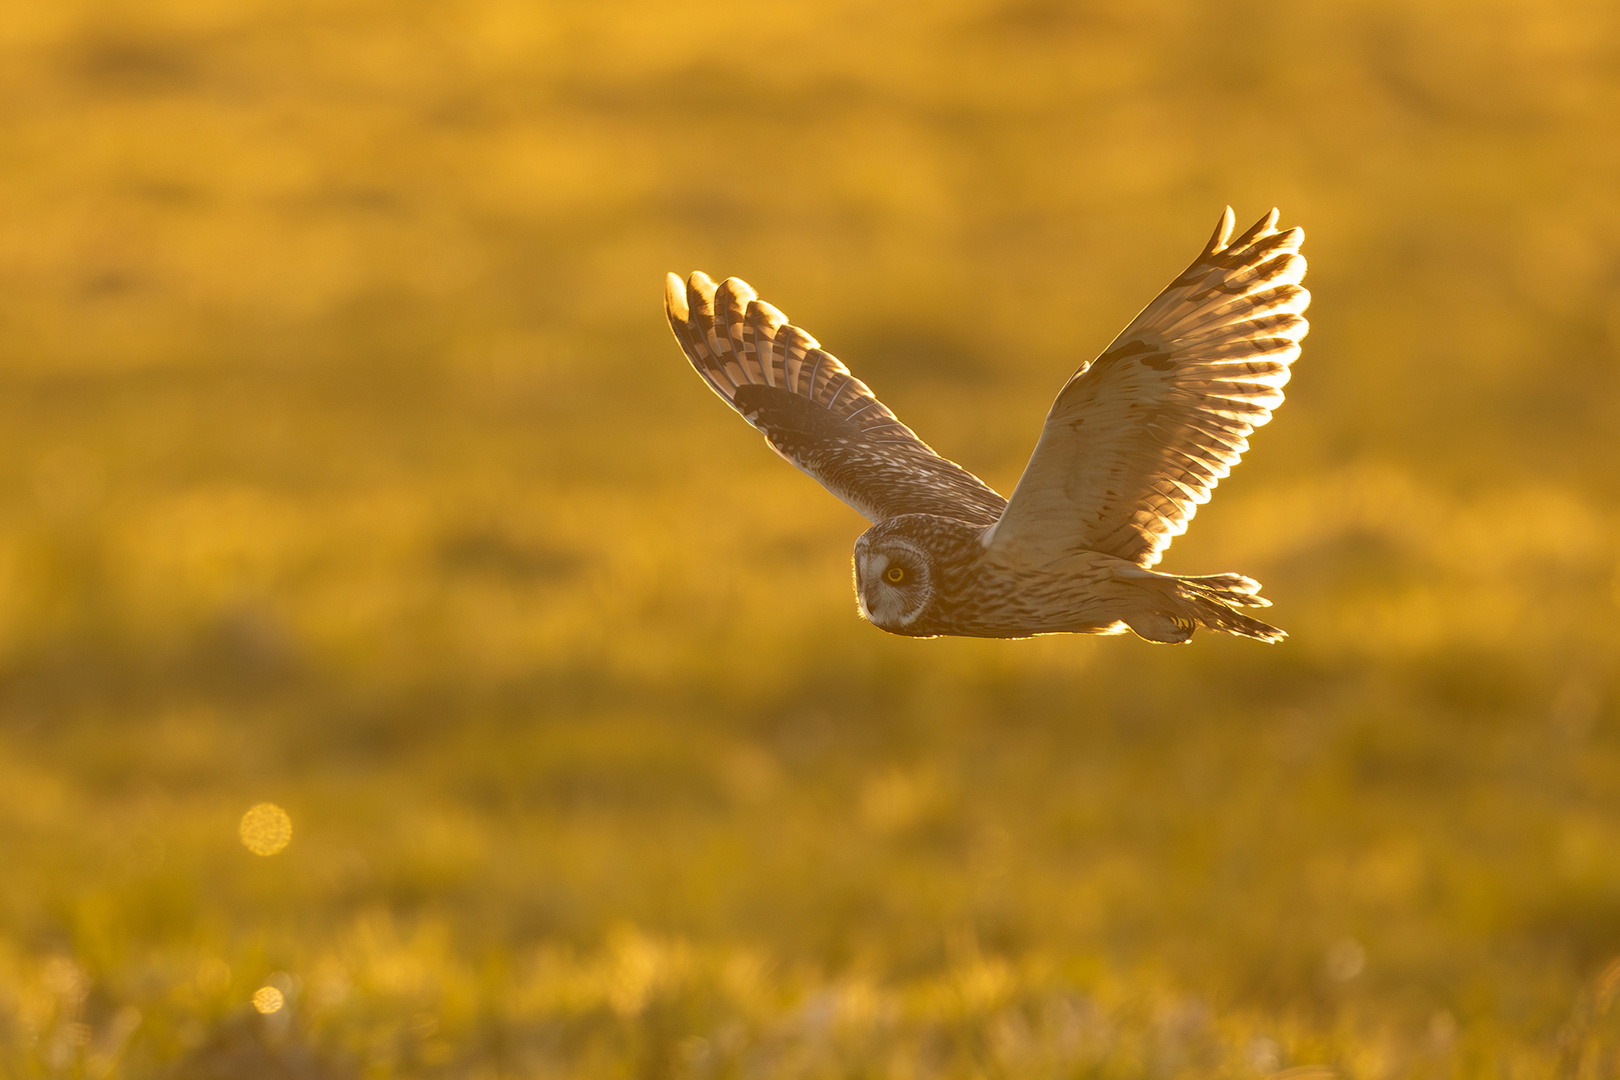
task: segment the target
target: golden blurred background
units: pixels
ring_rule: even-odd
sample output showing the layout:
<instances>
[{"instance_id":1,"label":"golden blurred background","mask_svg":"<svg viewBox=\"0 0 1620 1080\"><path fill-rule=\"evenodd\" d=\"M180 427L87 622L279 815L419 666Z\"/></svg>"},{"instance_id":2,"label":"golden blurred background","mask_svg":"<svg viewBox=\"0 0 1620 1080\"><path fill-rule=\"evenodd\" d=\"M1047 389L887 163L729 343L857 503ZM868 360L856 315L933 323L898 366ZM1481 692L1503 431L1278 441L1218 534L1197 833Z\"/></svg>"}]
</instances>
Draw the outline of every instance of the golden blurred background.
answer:
<instances>
[{"instance_id":1,"label":"golden blurred background","mask_svg":"<svg viewBox=\"0 0 1620 1080\"><path fill-rule=\"evenodd\" d=\"M568 0L23 0L0 23L0 1074L22 1077L1268 1077L1594 1077L1620 1073L1620 529L1620 10L1609 0L1370 0L1254 5L973 0L679 5ZM1009 491L1057 387L1192 258L1228 202L1245 224L1274 204L1307 230L1313 329L1280 416L1166 560L1169 570L1259 577L1290 640L1277 648L1205 636L1179 650L1123 639L899 641L858 620L847 567L861 519L777 459L688 370L661 317L664 271L742 275L841 356L931 443Z\"/></svg>"}]
</instances>

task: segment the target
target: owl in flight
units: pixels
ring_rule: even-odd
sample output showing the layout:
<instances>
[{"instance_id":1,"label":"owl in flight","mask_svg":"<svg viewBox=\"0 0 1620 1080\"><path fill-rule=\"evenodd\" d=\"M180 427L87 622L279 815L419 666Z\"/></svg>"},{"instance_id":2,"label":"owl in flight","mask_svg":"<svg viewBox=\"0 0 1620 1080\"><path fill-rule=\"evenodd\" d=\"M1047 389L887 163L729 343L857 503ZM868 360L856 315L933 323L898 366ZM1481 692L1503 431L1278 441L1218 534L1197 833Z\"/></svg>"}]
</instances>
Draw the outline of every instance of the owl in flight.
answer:
<instances>
[{"instance_id":1,"label":"owl in flight","mask_svg":"<svg viewBox=\"0 0 1620 1080\"><path fill-rule=\"evenodd\" d=\"M1108 349L1069 378L1052 406L1035 450L1010 499L928 447L834 357L737 277L716 284L702 272L667 278L666 311L680 347L709 386L763 434L771 447L873 523L854 547L855 590L862 616L884 631L907 636L1022 637L1045 633L1134 634L1156 643L1186 643L1199 627L1275 643L1285 633L1236 609L1268 606L1254 580L1236 573L1184 577L1151 569L1247 448L1251 431L1271 420L1307 330L1302 229L1278 230L1275 208L1235 241L1230 207L1199 257L1136 317Z\"/></svg>"}]
</instances>

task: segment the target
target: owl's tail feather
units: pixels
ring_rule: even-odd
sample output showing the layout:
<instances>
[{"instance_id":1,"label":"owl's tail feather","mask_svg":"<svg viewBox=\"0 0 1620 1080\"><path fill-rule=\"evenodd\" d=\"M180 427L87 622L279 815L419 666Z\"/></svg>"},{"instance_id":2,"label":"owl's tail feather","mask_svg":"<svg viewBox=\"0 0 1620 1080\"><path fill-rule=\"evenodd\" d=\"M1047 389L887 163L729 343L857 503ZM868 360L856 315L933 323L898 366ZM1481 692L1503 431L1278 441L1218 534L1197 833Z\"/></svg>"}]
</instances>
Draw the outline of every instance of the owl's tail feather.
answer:
<instances>
[{"instance_id":1,"label":"owl's tail feather","mask_svg":"<svg viewBox=\"0 0 1620 1080\"><path fill-rule=\"evenodd\" d=\"M1251 607L1269 606L1269 602L1258 595L1259 583L1236 573L1200 577L1176 577L1168 575L1155 575L1156 592L1161 600L1151 611L1125 618L1132 631L1147 640L1162 643L1182 643L1188 641L1198 627L1271 643L1283 640L1288 635L1278 628L1235 610L1236 606Z\"/></svg>"},{"instance_id":2,"label":"owl's tail feather","mask_svg":"<svg viewBox=\"0 0 1620 1080\"><path fill-rule=\"evenodd\" d=\"M1227 605L1247 607L1270 607L1270 601L1258 595L1261 587L1258 582L1241 574L1228 573L1208 576L1181 577L1176 579L1183 585L1196 592L1203 593Z\"/></svg>"},{"instance_id":3,"label":"owl's tail feather","mask_svg":"<svg viewBox=\"0 0 1620 1080\"><path fill-rule=\"evenodd\" d=\"M1193 601L1198 609L1198 622L1209 629L1271 643L1279 642L1288 636L1281 629L1239 612L1221 599L1193 593ZM1252 604L1252 597L1248 606L1258 606Z\"/></svg>"}]
</instances>

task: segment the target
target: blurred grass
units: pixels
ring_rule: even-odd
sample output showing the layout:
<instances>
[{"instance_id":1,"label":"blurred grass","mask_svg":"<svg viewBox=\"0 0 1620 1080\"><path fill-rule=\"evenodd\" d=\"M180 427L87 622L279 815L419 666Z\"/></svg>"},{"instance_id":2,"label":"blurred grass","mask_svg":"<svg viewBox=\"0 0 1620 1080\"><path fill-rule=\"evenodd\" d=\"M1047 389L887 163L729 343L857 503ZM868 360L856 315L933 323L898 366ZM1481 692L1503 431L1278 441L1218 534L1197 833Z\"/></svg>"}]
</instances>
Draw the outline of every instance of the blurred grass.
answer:
<instances>
[{"instance_id":1,"label":"blurred grass","mask_svg":"<svg viewBox=\"0 0 1620 1080\"><path fill-rule=\"evenodd\" d=\"M1620 268L1620 13L1597 0L1221 5L948 2L921 11L850 3L679 8L643 3L154 2L15 5L0 24L0 883L0 1073L21 1076L1256 1076L1316 1064L1350 1077L1603 1077L1620 1063L1620 718L1617 714ZM1248 219L1275 203L1308 229L1314 328L1284 411L1170 556L1171 569L1254 573L1293 638L1275 649L1211 638L1177 651L1127 641L901 642L860 624L848 592L848 549L861 521L767 452L687 371L660 318L663 271L741 273L843 357L935 445L1010 489L1056 387L1186 262L1227 201ZM237 841L240 815L263 800L289 811L292 845L261 859ZM268 985L286 1005L261 1017L249 1000Z\"/></svg>"}]
</instances>

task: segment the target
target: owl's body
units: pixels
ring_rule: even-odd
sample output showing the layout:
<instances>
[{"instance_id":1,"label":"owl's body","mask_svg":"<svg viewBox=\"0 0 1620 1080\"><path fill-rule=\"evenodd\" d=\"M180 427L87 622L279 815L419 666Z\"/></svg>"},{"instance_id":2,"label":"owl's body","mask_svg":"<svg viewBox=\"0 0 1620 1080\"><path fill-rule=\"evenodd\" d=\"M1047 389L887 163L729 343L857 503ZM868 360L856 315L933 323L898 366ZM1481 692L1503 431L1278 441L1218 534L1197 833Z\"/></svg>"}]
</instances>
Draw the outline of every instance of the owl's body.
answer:
<instances>
[{"instance_id":1,"label":"owl's body","mask_svg":"<svg viewBox=\"0 0 1620 1080\"><path fill-rule=\"evenodd\" d=\"M1152 642L1186 642L1198 624L1273 641L1281 631L1231 610L1231 604L1254 605L1259 585L1237 574L1191 579L1157 573L1115 556L1082 549L1044 566L1009 558L983 545L984 528L936 515L916 514L897 517L871 528L857 540L854 557L856 594L862 615L881 629L904 636L957 636L1013 638L1052 633L1115 634L1127 629ZM898 566L904 577L897 583L883 577Z\"/></svg>"},{"instance_id":2,"label":"owl's body","mask_svg":"<svg viewBox=\"0 0 1620 1080\"><path fill-rule=\"evenodd\" d=\"M1234 608L1268 606L1254 581L1237 573L1183 578L1150 569L1247 447L1247 435L1271 418L1306 330L1301 230L1276 231L1276 210L1234 242L1229 208L1204 252L1097 360L1082 367L1059 394L1029 465L1010 500L928 447L839 362L737 278L717 285L698 272L684 285L670 274L665 306L681 347L708 384L765 435L772 448L875 523L854 546L854 576L860 612L882 630L906 636L1022 637L1049 633L1134 633L1153 642L1185 643L1199 626L1265 641L1281 640L1283 632Z\"/></svg>"}]
</instances>

